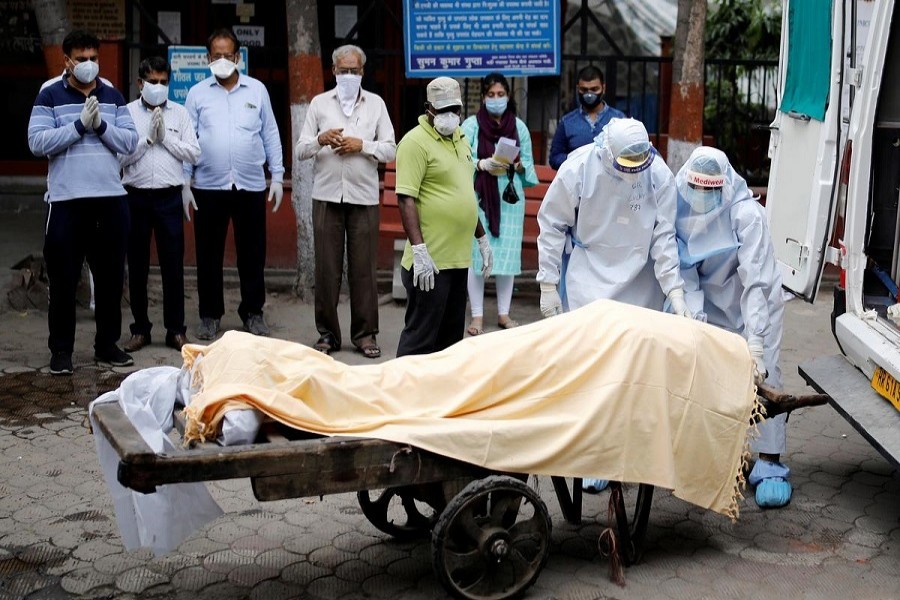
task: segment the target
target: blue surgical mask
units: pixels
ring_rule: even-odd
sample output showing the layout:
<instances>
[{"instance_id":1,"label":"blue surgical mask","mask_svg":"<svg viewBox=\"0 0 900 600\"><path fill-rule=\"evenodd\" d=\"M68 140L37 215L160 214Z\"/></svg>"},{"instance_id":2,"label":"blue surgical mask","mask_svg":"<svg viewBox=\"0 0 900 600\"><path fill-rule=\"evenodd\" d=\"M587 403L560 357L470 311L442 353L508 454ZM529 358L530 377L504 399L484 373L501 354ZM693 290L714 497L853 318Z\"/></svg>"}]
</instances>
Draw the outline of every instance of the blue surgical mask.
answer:
<instances>
[{"instance_id":1,"label":"blue surgical mask","mask_svg":"<svg viewBox=\"0 0 900 600\"><path fill-rule=\"evenodd\" d=\"M721 202L721 188L694 188L689 186L685 188L683 197L694 212L704 214L709 212L718 206Z\"/></svg>"},{"instance_id":2,"label":"blue surgical mask","mask_svg":"<svg viewBox=\"0 0 900 600\"><path fill-rule=\"evenodd\" d=\"M506 110L508 106L508 97L500 97L498 98L490 98L485 100L485 106L487 110L491 115L498 116L502 115Z\"/></svg>"}]
</instances>

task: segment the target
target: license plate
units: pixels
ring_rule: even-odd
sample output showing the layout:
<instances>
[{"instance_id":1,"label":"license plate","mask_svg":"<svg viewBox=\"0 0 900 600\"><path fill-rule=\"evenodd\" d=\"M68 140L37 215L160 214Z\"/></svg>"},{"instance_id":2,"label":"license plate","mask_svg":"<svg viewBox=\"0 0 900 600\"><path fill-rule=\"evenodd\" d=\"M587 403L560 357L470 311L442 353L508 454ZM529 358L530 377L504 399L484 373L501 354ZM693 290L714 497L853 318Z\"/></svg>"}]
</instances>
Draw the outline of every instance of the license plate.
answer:
<instances>
[{"instance_id":1,"label":"license plate","mask_svg":"<svg viewBox=\"0 0 900 600\"><path fill-rule=\"evenodd\" d=\"M877 367L871 383L872 387L881 395L885 398L889 400L896 409L900 411L900 383L891 375L881 367Z\"/></svg>"}]
</instances>

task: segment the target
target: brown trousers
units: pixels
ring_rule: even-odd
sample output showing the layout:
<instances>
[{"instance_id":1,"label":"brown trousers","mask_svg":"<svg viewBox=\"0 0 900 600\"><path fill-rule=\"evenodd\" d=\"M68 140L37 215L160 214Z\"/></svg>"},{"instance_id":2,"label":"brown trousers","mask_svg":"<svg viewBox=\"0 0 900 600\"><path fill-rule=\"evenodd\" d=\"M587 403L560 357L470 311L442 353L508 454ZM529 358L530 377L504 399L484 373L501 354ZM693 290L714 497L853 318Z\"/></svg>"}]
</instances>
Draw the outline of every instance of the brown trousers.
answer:
<instances>
[{"instance_id":1,"label":"brown trousers","mask_svg":"<svg viewBox=\"0 0 900 600\"><path fill-rule=\"evenodd\" d=\"M379 329L378 300L376 272L379 219L379 205L368 206L313 200L312 208L315 260L315 317L316 327L320 335L332 334L340 347L342 340L337 308L343 275L344 251L346 241L351 317L350 331L352 343L358 347L374 341Z\"/></svg>"}]
</instances>

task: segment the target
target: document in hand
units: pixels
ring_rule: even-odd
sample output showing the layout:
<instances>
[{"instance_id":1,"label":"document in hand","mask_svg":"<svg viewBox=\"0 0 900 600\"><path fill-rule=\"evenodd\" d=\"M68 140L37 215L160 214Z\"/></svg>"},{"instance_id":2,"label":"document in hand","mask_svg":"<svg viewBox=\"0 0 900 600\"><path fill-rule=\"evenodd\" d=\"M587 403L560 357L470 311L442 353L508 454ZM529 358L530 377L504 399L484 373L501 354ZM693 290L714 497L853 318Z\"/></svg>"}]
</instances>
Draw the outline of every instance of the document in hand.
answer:
<instances>
[{"instance_id":1,"label":"document in hand","mask_svg":"<svg viewBox=\"0 0 900 600\"><path fill-rule=\"evenodd\" d=\"M509 138L501 137L498 141L495 147L495 151L493 157L496 160L505 164L512 164L515 160L519 152L519 149L515 141Z\"/></svg>"}]
</instances>

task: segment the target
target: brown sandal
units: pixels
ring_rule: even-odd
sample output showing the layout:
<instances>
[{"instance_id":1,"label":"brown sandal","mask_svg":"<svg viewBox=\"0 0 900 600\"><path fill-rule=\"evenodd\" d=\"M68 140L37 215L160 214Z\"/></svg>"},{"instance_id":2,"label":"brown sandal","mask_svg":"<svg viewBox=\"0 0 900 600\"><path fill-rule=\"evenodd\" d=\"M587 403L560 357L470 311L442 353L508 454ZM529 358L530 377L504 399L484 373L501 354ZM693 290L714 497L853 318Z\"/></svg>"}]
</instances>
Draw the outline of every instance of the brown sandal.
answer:
<instances>
[{"instance_id":1,"label":"brown sandal","mask_svg":"<svg viewBox=\"0 0 900 600\"><path fill-rule=\"evenodd\" d=\"M498 327L501 329L509 329L514 328L519 326L519 324L516 320L509 319L503 323L498 322Z\"/></svg>"},{"instance_id":2,"label":"brown sandal","mask_svg":"<svg viewBox=\"0 0 900 600\"><path fill-rule=\"evenodd\" d=\"M473 326L469 326L466 331L466 333L470 336L475 336L480 335L484 333L484 330L481 328Z\"/></svg>"}]
</instances>

